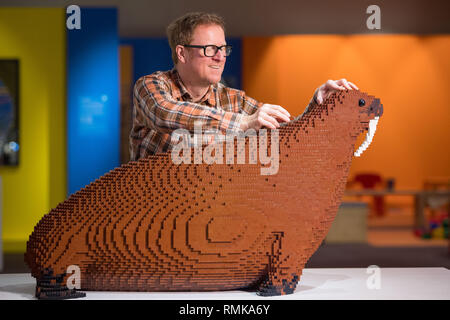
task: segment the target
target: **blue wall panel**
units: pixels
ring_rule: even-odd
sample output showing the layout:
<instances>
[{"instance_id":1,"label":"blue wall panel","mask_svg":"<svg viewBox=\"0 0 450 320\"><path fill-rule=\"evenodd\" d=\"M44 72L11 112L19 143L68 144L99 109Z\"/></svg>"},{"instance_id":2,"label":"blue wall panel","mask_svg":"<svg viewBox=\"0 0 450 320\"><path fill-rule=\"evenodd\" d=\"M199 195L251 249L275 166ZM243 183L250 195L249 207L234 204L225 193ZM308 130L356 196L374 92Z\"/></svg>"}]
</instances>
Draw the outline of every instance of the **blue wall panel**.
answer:
<instances>
[{"instance_id":1,"label":"blue wall panel","mask_svg":"<svg viewBox=\"0 0 450 320\"><path fill-rule=\"evenodd\" d=\"M227 86L238 89L242 89L242 39L240 38L227 38L227 44L232 45L232 53L227 59L224 71L222 75L222 79Z\"/></svg>"},{"instance_id":2,"label":"blue wall panel","mask_svg":"<svg viewBox=\"0 0 450 320\"><path fill-rule=\"evenodd\" d=\"M67 35L67 150L68 192L71 194L93 181L100 176L119 165L120 118L119 95L119 43L117 17L117 10L113 8L81 8L81 29L68 30Z\"/></svg>"},{"instance_id":3,"label":"blue wall panel","mask_svg":"<svg viewBox=\"0 0 450 320\"><path fill-rule=\"evenodd\" d=\"M171 50L168 44L167 38L122 38L120 43L124 45L130 45L133 49L134 82L142 76L150 74L156 71L164 71L172 69L173 65L171 58Z\"/></svg>"}]
</instances>

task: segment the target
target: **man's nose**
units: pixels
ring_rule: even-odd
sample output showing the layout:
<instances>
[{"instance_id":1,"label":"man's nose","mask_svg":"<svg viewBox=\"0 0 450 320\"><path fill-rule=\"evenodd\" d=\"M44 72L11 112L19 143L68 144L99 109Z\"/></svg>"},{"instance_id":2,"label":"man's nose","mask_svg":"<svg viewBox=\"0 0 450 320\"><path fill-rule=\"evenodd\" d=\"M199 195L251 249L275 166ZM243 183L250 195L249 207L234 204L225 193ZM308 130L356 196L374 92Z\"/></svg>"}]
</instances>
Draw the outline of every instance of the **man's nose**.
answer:
<instances>
[{"instance_id":1,"label":"man's nose","mask_svg":"<svg viewBox=\"0 0 450 320\"><path fill-rule=\"evenodd\" d=\"M216 54L213 57L213 59L221 61L221 60L226 59L225 52L224 54L224 49L220 49L222 50L217 50Z\"/></svg>"}]
</instances>

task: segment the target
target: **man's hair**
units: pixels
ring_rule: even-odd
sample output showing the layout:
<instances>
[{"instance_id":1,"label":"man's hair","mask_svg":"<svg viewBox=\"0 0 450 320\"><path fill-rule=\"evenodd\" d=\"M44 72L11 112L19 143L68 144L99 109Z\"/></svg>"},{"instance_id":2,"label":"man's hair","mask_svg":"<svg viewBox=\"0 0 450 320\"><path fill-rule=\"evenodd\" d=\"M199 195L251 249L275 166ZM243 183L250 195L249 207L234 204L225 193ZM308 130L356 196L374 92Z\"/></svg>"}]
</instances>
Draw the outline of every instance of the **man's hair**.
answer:
<instances>
[{"instance_id":1,"label":"man's hair","mask_svg":"<svg viewBox=\"0 0 450 320\"><path fill-rule=\"evenodd\" d=\"M200 25L207 25L212 24L219 25L225 31L225 22L223 18L216 14L199 12L191 12L193 13L188 13L172 22L167 28L167 33L169 44L171 48L172 52L172 59L175 65L177 64L178 60L176 49L176 45L186 45L190 44L195 28Z\"/></svg>"}]
</instances>

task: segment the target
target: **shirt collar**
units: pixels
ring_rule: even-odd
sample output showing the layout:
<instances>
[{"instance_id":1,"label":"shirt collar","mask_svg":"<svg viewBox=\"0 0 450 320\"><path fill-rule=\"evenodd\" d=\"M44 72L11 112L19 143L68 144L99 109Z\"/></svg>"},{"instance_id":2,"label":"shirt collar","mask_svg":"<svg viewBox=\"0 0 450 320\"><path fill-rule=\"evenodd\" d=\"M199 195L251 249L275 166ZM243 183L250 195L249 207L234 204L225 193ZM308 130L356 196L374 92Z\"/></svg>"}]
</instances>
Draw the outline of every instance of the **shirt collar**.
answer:
<instances>
[{"instance_id":1,"label":"shirt collar","mask_svg":"<svg viewBox=\"0 0 450 320\"><path fill-rule=\"evenodd\" d=\"M171 71L174 81L178 90L173 90L172 95L175 99L181 98L184 100L192 100L192 97L188 91L183 83L181 78L179 74L174 67ZM216 105L216 97L217 85L210 85L205 95L199 102L200 103L207 102L210 106L215 107Z\"/></svg>"}]
</instances>

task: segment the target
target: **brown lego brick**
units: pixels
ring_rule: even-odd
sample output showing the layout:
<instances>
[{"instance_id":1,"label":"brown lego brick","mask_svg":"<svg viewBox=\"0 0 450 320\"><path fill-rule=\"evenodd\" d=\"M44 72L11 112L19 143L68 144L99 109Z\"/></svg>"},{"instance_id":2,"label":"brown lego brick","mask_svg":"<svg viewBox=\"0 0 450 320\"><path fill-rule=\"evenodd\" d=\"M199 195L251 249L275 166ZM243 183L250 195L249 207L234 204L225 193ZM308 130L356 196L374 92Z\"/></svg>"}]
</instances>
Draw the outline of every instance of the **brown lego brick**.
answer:
<instances>
[{"instance_id":1,"label":"brown lego brick","mask_svg":"<svg viewBox=\"0 0 450 320\"><path fill-rule=\"evenodd\" d=\"M334 93L321 105L312 107L300 116L279 128L279 168L275 175L262 175L259 156L256 164L249 164L248 137L245 144L246 160L245 164L237 164L238 145L234 145L234 164L174 164L169 153L156 155L126 164L113 170L77 192L46 214L36 226L28 241L25 259L37 281L36 295L41 298L64 298L77 297L81 293L64 286L70 275L66 273L68 266L75 265L80 268L82 290L147 291L193 291L255 288L260 295L276 295L293 293L306 263L325 237L341 202L358 134L369 129L369 120L382 115L380 100L359 91L353 90ZM271 134L269 130L267 150L271 150Z\"/></svg>"}]
</instances>

